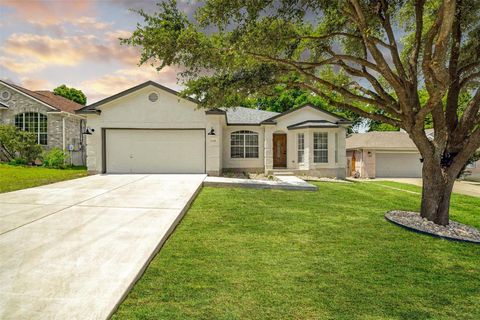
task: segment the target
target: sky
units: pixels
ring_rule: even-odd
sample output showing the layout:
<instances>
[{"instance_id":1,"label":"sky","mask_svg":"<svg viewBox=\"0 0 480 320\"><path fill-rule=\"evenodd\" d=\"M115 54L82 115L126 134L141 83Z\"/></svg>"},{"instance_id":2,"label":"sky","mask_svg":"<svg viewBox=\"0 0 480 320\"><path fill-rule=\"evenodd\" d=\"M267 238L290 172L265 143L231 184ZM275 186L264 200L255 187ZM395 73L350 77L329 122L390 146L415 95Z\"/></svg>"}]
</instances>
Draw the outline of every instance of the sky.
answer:
<instances>
[{"instance_id":1,"label":"sky","mask_svg":"<svg viewBox=\"0 0 480 320\"><path fill-rule=\"evenodd\" d=\"M118 38L127 37L134 31L138 22L142 22L141 16L128 9L143 9L148 12L155 10L157 0L0 0L0 79L19 85L31 90L51 90L62 84L82 90L87 96L89 104L149 80L153 80L178 91L181 87L177 80L177 70L168 66L159 72L149 65L138 67L139 51L135 48L120 45ZM179 5L187 14L193 12L196 6L194 0L180 0Z\"/></svg>"}]
</instances>

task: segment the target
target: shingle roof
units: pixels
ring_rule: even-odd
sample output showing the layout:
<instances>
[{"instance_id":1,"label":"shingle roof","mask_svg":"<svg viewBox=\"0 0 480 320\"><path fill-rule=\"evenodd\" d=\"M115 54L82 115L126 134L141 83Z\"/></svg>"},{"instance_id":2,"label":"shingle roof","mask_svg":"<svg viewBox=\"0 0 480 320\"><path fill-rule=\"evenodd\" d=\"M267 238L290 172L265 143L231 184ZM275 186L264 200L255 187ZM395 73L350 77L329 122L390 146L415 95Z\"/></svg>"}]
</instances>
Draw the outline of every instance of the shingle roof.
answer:
<instances>
[{"instance_id":1,"label":"shingle roof","mask_svg":"<svg viewBox=\"0 0 480 320\"><path fill-rule=\"evenodd\" d=\"M351 136L346 139L346 149L383 149L406 150L417 150L417 148L407 133L399 131L387 131L383 132L372 132L352 134Z\"/></svg>"},{"instance_id":2,"label":"shingle roof","mask_svg":"<svg viewBox=\"0 0 480 320\"><path fill-rule=\"evenodd\" d=\"M259 124L263 121L274 116L280 113L268 111L241 107L232 108L224 109L226 113L227 121L228 124Z\"/></svg>"},{"instance_id":3,"label":"shingle roof","mask_svg":"<svg viewBox=\"0 0 480 320\"><path fill-rule=\"evenodd\" d=\"M62 111L71 113L75 113L75 111L80 109L84 107L84 106L61 96L56 95L52 92L48 91L32 91L16 85L2 81L0 81L9 86L48 105L59 111Z\"/></svg>"}]
</instances>

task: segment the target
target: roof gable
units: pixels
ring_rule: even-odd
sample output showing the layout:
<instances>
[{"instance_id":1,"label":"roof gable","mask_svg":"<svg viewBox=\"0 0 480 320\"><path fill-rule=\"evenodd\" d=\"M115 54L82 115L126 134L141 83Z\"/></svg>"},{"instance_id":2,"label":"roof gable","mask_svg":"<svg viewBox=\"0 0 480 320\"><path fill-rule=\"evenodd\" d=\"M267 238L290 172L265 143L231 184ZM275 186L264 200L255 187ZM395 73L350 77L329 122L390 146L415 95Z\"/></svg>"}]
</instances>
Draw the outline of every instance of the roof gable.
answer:
<instances>
[{"instance_id":1,"label":"roof gable","mask_svg":"<svg viewBox=\"0 0 480 320\"><path fill-rule=\"evenodd\" d=\"M303 109L308 107L313 109L314 110L325 114L335 118L338 121L335 123L342 123L347 124L351 123L350 121L346 119L335 114L318 107L315 106L309 103L308 103L296 108L290 109L282 113L276 115L263 121L262 123L265 124L271 123L275 123L275 120L282 117L299 111Z\"/></svg>"},{"instance_id":2,"label":"roof gable","mask_svg":"<svg viewBox=\"0 0 480 320\"><path fill-rule=\"evenodd\" d=\"M55 111L62 111L70 113L75 113L75 111L80 109L84 107L84 106L61 96L57 95L50 91L32 91L16 85L5 82L0 80L0 83L4 84L5 86L38 102L46 106Z\"/></svg>"},{"instance_id":3,"label":"roof gable","mask_svg":"<svg viewBox=\"0 0 480 320\"><path fill-rule=\"evenodd\" d=\"M110 102L116 100L125 96L133 93L149 86L152 86L159 89L179 97L180 93L174 90L164 86L156 82L152 81L148 81L133 87L111 96L97 102L88 106L84 107L77 111L77 113L97 113L101 112L97 108ZM190 98L186 98L180 97L182 98L194 103L198 102L194 99Z\"/></svg>"},{"instance_id":4,"label":"roof gable","mask_svg":"<svg viewBox=\"0 0 480 320\"><path fill-rule=\"evenodd\" d=\"M346 139L346 149L384 149L407 150L417 150L416 146L409 136L408 133L399 131L375 131L371 132L353 134Z\"/></svg>"},{"instance_id":5,"label":"roof gable","mask_svg":"<svg viewBox=\"0 0 480 320\"><path fill-rule=\"evenodd\" d=\"M0 108L4 109L8 109L8 106L0 101Z\"/></svg>"}]
</instances>

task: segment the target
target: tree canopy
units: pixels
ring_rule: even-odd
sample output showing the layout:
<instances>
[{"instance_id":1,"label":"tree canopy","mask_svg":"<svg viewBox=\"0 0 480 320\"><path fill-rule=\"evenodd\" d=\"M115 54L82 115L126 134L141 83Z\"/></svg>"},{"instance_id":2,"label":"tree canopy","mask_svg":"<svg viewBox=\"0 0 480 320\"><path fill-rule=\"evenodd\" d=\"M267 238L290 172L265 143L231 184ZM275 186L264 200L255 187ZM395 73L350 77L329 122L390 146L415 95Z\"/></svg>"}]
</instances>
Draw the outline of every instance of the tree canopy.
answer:
<instances>
[{"instance_id":1,"label":"tree canopy","mask_svg":"<svg viewBox=\"0 0 480 320\"><path fill-rule=\"evenodd\" d=\"M81 90L73 88L70 88L63 84L63 85L60 86L54 89L53 91L55 94L63 97L73 101L82 105L86 105L87 101L87 97L86 96Z\"/></svg>"},{"instance_id":2,"label":"tree canopy","mask_svg":"<svg viewBox=\"0 0 480 320\"><path fill-rule=\"evenodd\" d=\"M423 173L422 216L441 224L447 224L451 191L456 177L469 158L480 145L480 19L480 0L364 0L314 1L268 0L248 1L208 0L190 17L180 11L173 0L160 3L155 13L138 11L144 21L124 44L141 47L141 63L150 63L158 69L173 65L181 66L184 71L180 75L187 87L182 94L196 97L205 108L237 106L247 99L269 96L280 86L285 89L300 88L316 95L338 110L351 111L362 117L405 130L415 143L423 159ZM435 130L433 141L424 132L427 123Z\"/></svg>"}]
</instances>

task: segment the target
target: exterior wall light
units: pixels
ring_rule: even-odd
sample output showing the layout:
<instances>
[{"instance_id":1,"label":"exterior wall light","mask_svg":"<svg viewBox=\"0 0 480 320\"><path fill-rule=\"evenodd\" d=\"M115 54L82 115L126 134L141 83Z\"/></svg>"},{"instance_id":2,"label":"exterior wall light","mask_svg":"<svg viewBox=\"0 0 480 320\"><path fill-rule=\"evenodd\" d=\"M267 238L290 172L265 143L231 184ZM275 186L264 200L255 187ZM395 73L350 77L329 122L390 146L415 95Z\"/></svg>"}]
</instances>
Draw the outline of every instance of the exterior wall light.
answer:
<instances>
[{"instance_id":1,"label":"exterior wall light","mask_svg":"<svg viewBox=\"0 0 480 320\"><path fill-rule=\"evenodd\" d=\"M92 135L92 134L95 130L91 128L87 127L84 132L81 133L87 135Z\"/></svg>"}]
</instances>

